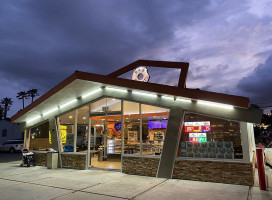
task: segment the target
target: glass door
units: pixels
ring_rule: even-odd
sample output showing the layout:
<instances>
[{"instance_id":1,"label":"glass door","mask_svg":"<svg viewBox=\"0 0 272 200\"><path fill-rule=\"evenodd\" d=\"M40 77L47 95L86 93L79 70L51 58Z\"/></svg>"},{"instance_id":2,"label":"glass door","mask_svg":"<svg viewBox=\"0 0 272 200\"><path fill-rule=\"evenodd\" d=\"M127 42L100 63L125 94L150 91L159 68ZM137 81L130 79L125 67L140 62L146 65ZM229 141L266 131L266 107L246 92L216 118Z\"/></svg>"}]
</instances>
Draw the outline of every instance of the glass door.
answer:
<instances>
[{"instance_id":1,"label":"glass door","mask_svg":"<svg viewBox=\"0 0 272 200\"><path fill-rule=\"evenodd\" d=\"M91 119L91 152L93 152L91 162L91 166L99 168L104 168L121 169L121 100L119 100L108 98L106 98L91 104L91 111L90 115Z\"/></svg>"}]
</instances>

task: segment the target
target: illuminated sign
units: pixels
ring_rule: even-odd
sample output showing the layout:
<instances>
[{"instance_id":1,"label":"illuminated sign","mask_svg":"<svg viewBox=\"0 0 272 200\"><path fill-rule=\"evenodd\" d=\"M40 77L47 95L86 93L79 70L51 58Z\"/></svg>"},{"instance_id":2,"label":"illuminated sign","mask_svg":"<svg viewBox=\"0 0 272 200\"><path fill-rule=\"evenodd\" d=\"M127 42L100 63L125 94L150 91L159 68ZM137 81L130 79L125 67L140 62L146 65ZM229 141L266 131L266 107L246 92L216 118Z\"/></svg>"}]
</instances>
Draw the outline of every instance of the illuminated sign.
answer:
<instances>
[{"instance_id":1,"label":"illuminated sign","mask_svg":"<svg viewBox=\"0 0 272 200\"><path fill-rule=\"evenodd\" d=\"M61 133L62 143L66 143L67 133L67 127L65 126L60 125L60 129ZM49 144L52 144L52 135L50 130L49 133Z\"/></svg>"},{"instance_id":2,"label":"illuminated sign","mask_svg":"<svg viewBox=\"0 0 272 200\"><path fill-rule=\"evenodd\" d=\"M207 142L207 140L206 133L189 133L189 141L192 142Z\"/></svg>"},{"instance_id":3,"label":"illuminated sign","mask_svg":"<svg viewBox=\"0 0 272 200\"><path fill-rule=\"evenodd\" d=\"M116 131L121 130L122 126L121 127L121 123L116 123L114 126L114 127Z\"/></svg>"},{"instance_id":4,"label":"illuminated sign","mask_svg":"<svg viewBox=\"0 0 272 200\"><path fill-rule=\"evenodd\" d=\"M148 121L148 128L151 129L166 129L167 127L167 125L168 121L166 120L162 120L160 121Z\"/></svg>"},{"instance_id":5,"label":"illuminated sign","mask_svg":"<svg viewBox=\"0 0 272 200\"><path fill-rule=\"evenodd\" d=\"M60 125L61 138L62 142L62 143L66 143L67 141L66 142L67 136L67 126Z\"/></svg>"},{"instance_id":6,"label":"illuminated sign","mask_svg":"<svg viewBox=\"0 0 272 200\"><path fill-rule=\"evenodd\" d=\"M150 77L146 68L144 67L139 67L136 69L135 70L132 75L132 80L144 82L148 82Z\"/></svg>"},{"instance_id":7,"label":"illuminated sign","mask_svg":"<svg viewBox=\"0 0 272 200\"><path fill-rule=\"evenodd\" d=\"M211 132L211 130L210 121L204 121L200 122L185 122L185 132L191 132L200 133Z\"/></svg>"},{"instance_id":8,"label":"illuminated sign","mask_svg":"<svg viewBox=\"0 0 272 200\"><path fill-rule=\"evenodd\" d=\"M51 133L51 131L49 131L49 144L52 144Z\"/></svg>"}]
</instances>

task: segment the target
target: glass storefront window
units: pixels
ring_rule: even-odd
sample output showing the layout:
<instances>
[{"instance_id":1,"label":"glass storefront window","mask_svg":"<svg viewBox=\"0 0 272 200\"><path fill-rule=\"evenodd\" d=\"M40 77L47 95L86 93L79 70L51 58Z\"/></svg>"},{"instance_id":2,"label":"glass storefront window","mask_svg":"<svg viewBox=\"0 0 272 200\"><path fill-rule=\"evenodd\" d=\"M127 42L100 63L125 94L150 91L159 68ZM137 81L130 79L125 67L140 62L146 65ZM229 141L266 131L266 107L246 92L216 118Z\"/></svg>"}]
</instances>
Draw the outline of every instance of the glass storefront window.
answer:
<instances>
[{"instance_id":1,"label":"glass storefront window","mask_svg":"<svg viewBox=\"0 0 272 200\"><path fill-rule=\"evenodd\" d=\"M124 101L124 112L123 110L124 116L124 154L140 154L140 118L139 107L139 103L130 102L128 101Z\"/></svg>"},{"instance_id":2,"label":"glass storefront window","mask_svg":"<svg viewBox=\"0 0 272 200\"><path fill-rule=\"evenodd\" d=\"M32 150L45 150L52 147L52 143L51 138L49 132L49 122L46 122L42 124L32 128L31 131L30 140L30 144L29 149Z\"/></svg>"},{"instance_id":3,"label":"glass storefront window","mask_svg":"<svg viewBox=\"0 0 272 200\"><path fill-rule=\"evenodd\" d=\"M88 128L89 120L89 105L83 107L78 109L77 116L77 136L76 140L77 152L87 152L88 142L88 136L89 126Z\"/></svg>"},{"instance_id":4,"label":"glass storefront window","mask_svg":"<svg viewBox=\"0 0 272 200\"><path fill-rule=\"evenodd\" d=\"M162 108L143 104L141 104L142 118L142 154L145 155L160 155L162 150L163 145L167 127L168 122L169 110L169 109Z\"/></svg>"},{"instance_id":5,"label":"glass storefront window","mask_svg":"<svg viewBox=\"0 0 272 200\"><path fill-rule=\"evenodd\" d=\"M116 99L112 98L104 98L102 99L97 101L93 103L91 103L91 111L92 113L101 112L105 112L120 111L121 109L121 100Z\"/></svg>"},{"instance_id":6,"label":"glass storefront window","mask_svg":"<svg viewBox=\"0 0 272 200\"><path fill-rule=\"evenodd\" d=\"M178 156L185 157L193 157L227 159L243 159L242 149L240 128L240 124L237 122L225 120L193 113L186 112L184 120L184 126L181 138L179 149Z\"/></svg>"},{"instance_id":7,"label":"glass storefront window","mask_svg":"<svg viewBox=\"0 0 272 200\"><path fill-rule=\"evenodd\" d=\"M76 111L74 110L59 117L59 129L61 141L61 150L64 152L74 152L74 144L75 126L75 117Z\"/></svg>"}]
</instances>

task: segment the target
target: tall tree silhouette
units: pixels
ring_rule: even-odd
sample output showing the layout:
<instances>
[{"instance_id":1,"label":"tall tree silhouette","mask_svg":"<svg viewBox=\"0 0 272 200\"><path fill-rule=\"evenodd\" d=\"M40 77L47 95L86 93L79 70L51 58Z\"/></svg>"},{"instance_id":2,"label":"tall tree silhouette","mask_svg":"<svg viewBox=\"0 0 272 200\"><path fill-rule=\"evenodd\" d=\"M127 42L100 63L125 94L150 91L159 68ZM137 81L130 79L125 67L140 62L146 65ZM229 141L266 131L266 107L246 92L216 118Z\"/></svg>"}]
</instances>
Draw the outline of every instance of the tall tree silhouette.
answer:
<instances>
[{"instance_id":1,"label":"tall tree silhouette","mask_svg":"<svg viewBox=\"0 0 272 200\"><path fill-rule=\"evenodd\" d=\"M3 109L1 105L0 106L0 120L3 119Z\"/></svg>"},{"instance_id":2,"label":"tall tree silhouette","mask_svg":"<svg viewBox=\"0 0 272 200\"><path fill-rule=\"evenodd\" d=\"M38 90L36 89L31 89L27 91L27 94L30 98L31 96L32 104L34 99L34 98L38 96L39 96Z\"/></svg>"},{"instance_id":3,"label":"tall tree silhouette","mask_svg":"<svg viewBox=\"0 0 272 200\"><path fill-rule=\"evenodd\" d=\"M28 98L28 96L27 92L23 91L19 91L21 92L18 92L16 98L18 98L20 101L22 98L23 108L24 110L24 100Z\"/></svg>"},{"instance_id":4,"label":"tall tree silhouette","mask_svg":"<svg viewBox=\"0 0 272 200\"><path fill-rule=\"evenodd\" d=\"M1 102L1 103L3 107L3 116L5 120L7 117L7 112L10 108L13 102L11 98L6 97L2 99Z\"/></svg>"}]
</instances>

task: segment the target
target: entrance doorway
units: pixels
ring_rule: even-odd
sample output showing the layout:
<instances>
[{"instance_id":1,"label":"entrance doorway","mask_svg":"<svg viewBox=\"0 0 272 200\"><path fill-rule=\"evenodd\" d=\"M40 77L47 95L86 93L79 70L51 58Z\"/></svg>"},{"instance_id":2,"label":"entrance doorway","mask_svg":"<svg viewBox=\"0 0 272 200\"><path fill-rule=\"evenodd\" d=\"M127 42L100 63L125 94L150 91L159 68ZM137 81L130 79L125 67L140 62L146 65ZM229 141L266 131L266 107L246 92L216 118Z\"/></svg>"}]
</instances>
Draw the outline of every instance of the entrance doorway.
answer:
<instances>
[{"instance_id":1,"label":"entrance doorway","mask_svg":"<svg viewBox=\"0 0 272 200\"><path fill-rule=\"evenodd\" d=\"M116 169L121 170L121 113L111 112L107 112L106 115L98 116L91 116L91 155L91 164L90 162L91 167L107 169Z\"/></svg>"}]
</instances>

